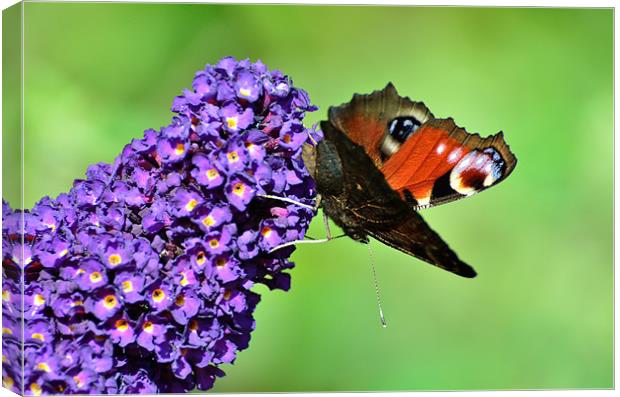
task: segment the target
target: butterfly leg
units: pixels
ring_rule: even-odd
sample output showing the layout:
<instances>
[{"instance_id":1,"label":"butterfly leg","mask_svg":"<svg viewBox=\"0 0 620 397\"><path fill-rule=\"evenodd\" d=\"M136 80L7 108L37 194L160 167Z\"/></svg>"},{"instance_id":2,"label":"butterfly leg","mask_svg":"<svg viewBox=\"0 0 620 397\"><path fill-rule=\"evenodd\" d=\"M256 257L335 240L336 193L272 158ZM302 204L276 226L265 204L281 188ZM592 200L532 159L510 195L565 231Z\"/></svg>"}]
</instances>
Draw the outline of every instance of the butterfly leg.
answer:
<instances>
[{"instance_id":1,"label":"butterfly leg","mask_svg":"<svg viewBox=\"0 0 620 397\"><path fill-rule=\"evenodd\" d=\"M327 240L331 240L332 238L327 214L323 211L323 219L326 232L326 238Z\"/></svg>"}]
</instances>

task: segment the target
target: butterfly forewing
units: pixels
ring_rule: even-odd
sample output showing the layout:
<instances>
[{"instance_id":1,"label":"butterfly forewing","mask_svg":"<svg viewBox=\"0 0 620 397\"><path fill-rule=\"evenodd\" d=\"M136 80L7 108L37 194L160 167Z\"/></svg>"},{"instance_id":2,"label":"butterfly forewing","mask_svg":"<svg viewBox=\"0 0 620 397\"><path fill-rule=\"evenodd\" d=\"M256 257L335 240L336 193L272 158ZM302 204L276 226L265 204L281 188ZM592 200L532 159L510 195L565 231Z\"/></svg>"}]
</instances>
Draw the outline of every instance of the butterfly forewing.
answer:
<instances>
[{"instance_id":1,"label":"butterfly forewing","mask_svg":"<svg viewBox=\"0 0 620 397\"><path fill-rule=\"evenodd\" d=\"M471 134L456 125L452 119L435 119L425 104L399 96L394 86L390 83L382 90L366 95L355 94L351 102L329 109L329 121L353 141L362 146L375 164L383 173L389 185L417 210L423 208L463 198L497 184L511 173L516 164L516 159L506 144L501 133L483 139L477 134Z\"/></svg>"},{"instance_id":2,"label":"butterfly forewing","mask_svg":"<svg viewBox=\"0 0 620 397\"><path fill-rule=\"evenodd\" d=\"M451 201L474 194L498 183L509 175L516 165L516 159L506 144L501 133L483 139L477 134L471 134L456 125L452 119L433 119L424 124L400 147L398 151L385 162L381 169L391 187L405 197L409 192L417 201L416 209Z\"/></svg>"},{"instance_id":3,"label":"butterfly forewing","mask_svg":"<svg viewBox=\"0 0 620 397\"><path fill-rule=\"evenodd\" d=\"M386 135L388 123L399 117L413 119L421 124L433 118L432 112L421 102L415 102L406 97L401 97L390 82L384 89L367 95L355 94L350 102L329 109L329 121L338 129L346 134L355 143L362 146L378 168L382 166L385 157L381 151Z\"/></svg>"}]
</instances>

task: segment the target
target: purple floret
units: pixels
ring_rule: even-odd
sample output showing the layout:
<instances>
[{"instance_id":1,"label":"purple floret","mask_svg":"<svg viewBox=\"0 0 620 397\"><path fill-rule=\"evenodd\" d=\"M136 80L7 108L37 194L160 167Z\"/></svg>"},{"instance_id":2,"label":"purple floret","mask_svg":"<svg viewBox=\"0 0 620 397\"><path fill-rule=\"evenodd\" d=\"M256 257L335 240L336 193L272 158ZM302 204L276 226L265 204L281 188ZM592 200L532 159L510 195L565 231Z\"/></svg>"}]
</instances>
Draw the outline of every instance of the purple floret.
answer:
<instances>
[{"instance_id":1,"label":"purple floret","mask_svg":"<svg viewBox=\"0 0 620 397\"><path fill-rule=\"evenodd\" d=\"M149 129L125 146L112 164L97 163L87 168L86 179L75 180L72 190L53 199L45 197L30 210L13 210L2 201L3 267L3 383L6 388L24 395L71 394L177 393L210 389L217 378L225 375L220 366L234 362L239 352L247 347L256 324L252 314L261 297L251 289L258 282L272 289L289 290L292 264L287 258L294 246L272 253L274 247L303 237L315 212L304 207L263 197L267 195L286 197L310 205L314 204L316 187L301 159L302 145L321 139L320 132L302 126L304 113L315 110L305 92L279 71L269 71L263 63L226 57L196 73L192 87L173 99L171 123L158 131Z\"/></svg>"}]
</instances>

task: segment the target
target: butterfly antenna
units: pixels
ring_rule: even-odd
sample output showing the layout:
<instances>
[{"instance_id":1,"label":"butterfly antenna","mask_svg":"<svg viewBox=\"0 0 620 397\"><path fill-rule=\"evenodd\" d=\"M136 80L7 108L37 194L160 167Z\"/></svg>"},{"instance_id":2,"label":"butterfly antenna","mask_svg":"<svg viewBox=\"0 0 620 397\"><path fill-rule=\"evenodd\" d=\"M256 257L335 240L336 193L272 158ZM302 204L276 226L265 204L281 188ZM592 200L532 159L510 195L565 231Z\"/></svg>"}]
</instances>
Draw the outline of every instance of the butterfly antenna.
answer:
<instances>
[{"instance_id":1,"label":"butterfly antenna","mask_svg":"<svg viewBox=\"0 0 620 397\"><path fill-rule=\"evenodd\" d=\"M386 323L382 307L380 292L379 286L375 270L373 253L369 242L367 243L370 259L371 269L372 273L375 290L377 303L379 311L380 319L383 328L387 328L387 323Z\"/></svg>"},{"instance_id":2,"label":"butterfly antenna","mask_svg":"<svg viewBox=\"0 0 620 397\"><path fill-rule=\"evenodd\" d=\"M258 197L272 199L297 205L301 207L309 209L313 211L316 211L316 206L312 206L307 204L302 203L302 202L285 197L276 196L272 195L264 194L257 194Z\"/></svg>"},{"instance_id":3,"label":"butterfly antenna","mask_svg":"<svg viewBox=\"0 0 620 397\"><path fill-rule=\"evenodd\" d=\"M326 231L326 238L322 239L315 239L306 235L306 239L290 241L279 245L271 249L268 253L272 253L282 248L287 247L292 245L305 244L313 244L324 243L336 239L341 238L347 236L344 234L338 236L332 237L330 229L327 215L323 211L323 218L324 224ZM320 197L319 195L318 201L320 201Z\"/></svg>"}]
</instances>

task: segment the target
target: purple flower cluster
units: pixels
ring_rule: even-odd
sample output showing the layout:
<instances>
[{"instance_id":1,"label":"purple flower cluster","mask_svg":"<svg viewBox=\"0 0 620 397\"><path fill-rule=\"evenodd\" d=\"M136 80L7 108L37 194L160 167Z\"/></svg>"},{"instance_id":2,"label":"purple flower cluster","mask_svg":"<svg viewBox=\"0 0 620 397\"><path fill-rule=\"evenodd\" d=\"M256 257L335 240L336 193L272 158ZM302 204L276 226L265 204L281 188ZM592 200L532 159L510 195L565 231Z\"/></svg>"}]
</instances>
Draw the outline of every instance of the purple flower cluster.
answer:
<instances>
[{"instance_id":1,"label":"purple flower cluster","mask_svg":"<svg viewBox=\"0 0 620 397\"><path fill-rule=\"evenodd\" d=\"M13 211L3 201L3 384L9 389L30 395L77 393L144 393L177 392L211 388L216 378L224 374L218 365L233 362L238 351L247 348L254 325L253 311L261 296L251 290L254 283L263 283L271 289L289 289L292 246L271 252L279 244L303 238L315 211L264 196L282 196L312 206L317 190L301 158L301 144L319 141L321 132L303 127L304 112L315 110L304 91L293 87L290 79L277 71L270 71L260 62L238 61L229 57L196 73L192 88L173 100L173 121L158 132L146 129L143 138L128 143L113 164L98 163L89 167L84 180L76 180L68 193L40 200L31 211ZM22 385L22 345L24 364Z\"/></svg>"}]
</instances>

